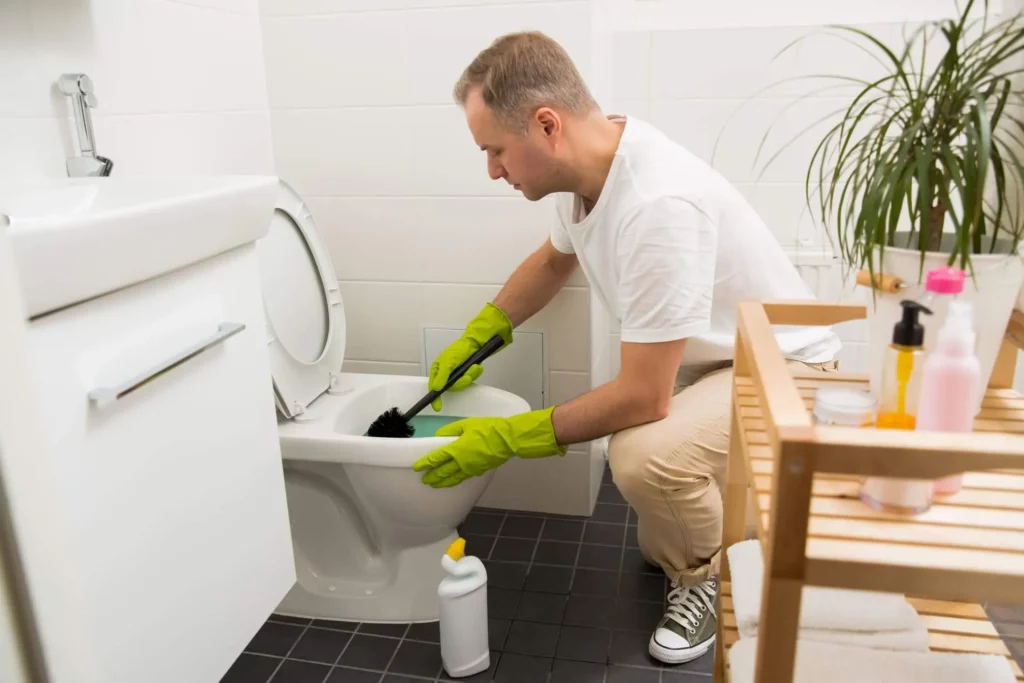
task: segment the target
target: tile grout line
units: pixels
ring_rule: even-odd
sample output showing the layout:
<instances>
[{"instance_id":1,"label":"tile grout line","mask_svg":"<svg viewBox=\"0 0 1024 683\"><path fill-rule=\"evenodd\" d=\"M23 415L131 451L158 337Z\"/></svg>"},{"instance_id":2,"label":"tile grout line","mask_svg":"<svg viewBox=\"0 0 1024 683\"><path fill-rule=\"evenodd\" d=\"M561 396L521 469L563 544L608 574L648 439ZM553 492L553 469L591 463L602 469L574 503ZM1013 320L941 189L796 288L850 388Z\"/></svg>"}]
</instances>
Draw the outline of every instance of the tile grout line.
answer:
<instances>
[{"instance_id":1,"label":"tile grout line","mask_svg":"<svg viewBox=\"0 0 1024 683\"><path fill-rule=\"evenodd\" d=\"M384 669L379 680L382 681L387 674L390 667L393 663L405 640L405 635L411 627L411 624L406 624L406 628L395 649L392 655Z\"/></svg>"},{"instance_id":2,"label":"tile grout line","mask_svg":"<svg viewBox=\"0 0 1024 683\"><path fill-rule=\"evenodd\" d=\"M309 623L304 627L302 632L278 664L278 665L268 678L267 683L272 681L297 645L301 640L309 629L312 623L312 619L310 619Z\"/></svg>"}]
</instances>

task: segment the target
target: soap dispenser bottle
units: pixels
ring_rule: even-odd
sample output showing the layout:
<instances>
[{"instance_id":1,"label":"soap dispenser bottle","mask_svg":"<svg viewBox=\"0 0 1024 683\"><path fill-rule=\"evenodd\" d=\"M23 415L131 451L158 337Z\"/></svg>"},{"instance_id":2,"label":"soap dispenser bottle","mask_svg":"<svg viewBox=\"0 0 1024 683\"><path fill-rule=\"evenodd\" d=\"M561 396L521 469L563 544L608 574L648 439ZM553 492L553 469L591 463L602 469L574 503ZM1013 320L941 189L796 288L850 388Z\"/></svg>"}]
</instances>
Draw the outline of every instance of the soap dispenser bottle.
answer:
<instances>
[{"instance_id":1,"label":"soap dispenser bottle","mask_svg":"<svg viewBox=\"0 0 1024 683\"><path fill-rule=\"evenodd\" d=\"M902 318L894 327L891 343L886 352L882 381L882 393L876 425L879 429L915 430L924 355L924 329L919 320L920 313L931 315L930 309L915 300L902 300ZM930 480L914 480L878 477L868 477L861 488L861 500L875 509L919 514L930 508L934 495L934 482Z\"/></svg>"},{"instance_id":2,"label":"soap dispenser bottle","mask_svg":"<svg viewBox=\"0 0 1024 683\"><path fill-rule=\"evenodd\" d=\"M453 678L467 677L488 669L490 665L487 598L486 588L487 578L486 568L478 558L465 555L465 540L460 537L451 544L441 560L445 575L438 588L440 612L439 621L442 663L447 674Z\"/></svg>"}]
</instances>

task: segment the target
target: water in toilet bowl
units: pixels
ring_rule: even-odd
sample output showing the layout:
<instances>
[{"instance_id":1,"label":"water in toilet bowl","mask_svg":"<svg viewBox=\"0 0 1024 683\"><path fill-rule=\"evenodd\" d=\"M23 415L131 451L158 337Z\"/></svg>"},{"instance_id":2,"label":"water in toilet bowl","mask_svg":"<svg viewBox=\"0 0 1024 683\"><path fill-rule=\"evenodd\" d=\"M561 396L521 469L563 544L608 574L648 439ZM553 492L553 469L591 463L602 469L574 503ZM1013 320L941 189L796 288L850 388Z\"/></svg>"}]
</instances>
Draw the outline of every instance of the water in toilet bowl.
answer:
<instances>
[{"instance_id":1,"label":"water in toilet bowl","mask_svg":"<svg viewBox=\"0 0 1024 683\"><path fill-rule=\"evenodd\" d=\"M412 417L410 423L415 430L413 438L417 438L432 437L439 428L456 421L463 419L463 417L443 415L421 415L423 414Z\"/></svg>"}]
</instances>

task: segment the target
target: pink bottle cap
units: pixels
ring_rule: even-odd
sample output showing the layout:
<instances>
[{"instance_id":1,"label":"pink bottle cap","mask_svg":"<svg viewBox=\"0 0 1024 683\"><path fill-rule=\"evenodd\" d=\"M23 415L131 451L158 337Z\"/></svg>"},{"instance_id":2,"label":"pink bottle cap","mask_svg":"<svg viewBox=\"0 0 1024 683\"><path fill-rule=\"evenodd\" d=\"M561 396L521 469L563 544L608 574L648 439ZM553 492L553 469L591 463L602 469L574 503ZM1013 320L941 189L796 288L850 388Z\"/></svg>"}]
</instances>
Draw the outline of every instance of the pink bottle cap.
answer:
<instances>
[{"instance_id":1,"label":"pink bottle cap","mask_svg":"<svg viewBox=\"0 0 1024 683\"><path fill-rule=\"evenodd\" d=\"M956 294L962 292L966 275L965 271L956 268L948 267L931 269L927 274L926 285L926 291L944 294Z\"/></svg>"}]
</instances>

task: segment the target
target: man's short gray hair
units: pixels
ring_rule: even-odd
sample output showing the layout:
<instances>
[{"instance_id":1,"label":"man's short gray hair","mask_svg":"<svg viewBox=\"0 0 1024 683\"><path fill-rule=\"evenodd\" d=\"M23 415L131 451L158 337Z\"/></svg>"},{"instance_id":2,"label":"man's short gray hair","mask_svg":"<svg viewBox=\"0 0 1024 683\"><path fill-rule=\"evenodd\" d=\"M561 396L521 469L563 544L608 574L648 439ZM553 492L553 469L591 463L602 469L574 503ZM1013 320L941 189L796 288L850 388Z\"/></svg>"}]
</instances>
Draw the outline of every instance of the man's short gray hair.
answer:
<instances>
[{"instance_id":1,"label":"man's short gray hair","mask_svg":"<svg viewBox=\"0 0 1024 683\"><path fill-rule=\"evenodd\" d=\"M540 32L531 31L507 34L498 38L487 48L481 52L465 70L454 88L454 98L463 107L472 88L479 87L484 102L492 111L499 122L510 130L522 133L526 131L529 118L537 108L545 106L575 114L586 114L598 108L596 102L567 52L554 40Z\"/></svg>"}]
</instances>

